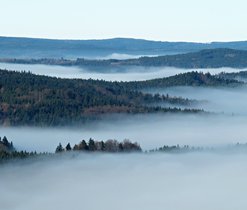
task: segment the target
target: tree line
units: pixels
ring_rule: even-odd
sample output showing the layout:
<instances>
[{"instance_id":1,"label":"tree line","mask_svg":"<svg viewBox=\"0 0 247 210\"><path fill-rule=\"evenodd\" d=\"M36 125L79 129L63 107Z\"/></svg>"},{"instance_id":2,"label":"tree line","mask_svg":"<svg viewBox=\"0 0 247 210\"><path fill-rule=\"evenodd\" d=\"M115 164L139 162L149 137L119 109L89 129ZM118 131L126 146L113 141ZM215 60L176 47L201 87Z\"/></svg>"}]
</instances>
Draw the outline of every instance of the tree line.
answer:
<instances>
[{"instance_id":1,"label":"tree line","mask_svg":"<svg viewBox=\"0 0 247 210\"><path fill-rule=\"evenodd\" d=\"M247 153L247 143L239 143L226 146L221 148L207 147L195 147L187 145L182 146L178 145L165 145L161 147L149 150L143 151L140 145L136 142L132 142L127 139L121 142L114 140L101 141L97 141L91 138L87 141L83 140L76 144L72 147L70 143L63 147L60 142L53 153L46 152L38 153L36 151L30 152L24 151L20 151L16 150L12 142L8 141L8 139L4 136L2 140L0 137L0 164L9 160L17 160L35 158L51 158L60 157L56 155L71 154L77 154L82 153L86 154L107 153L111 153L115 154L118 153L122 154L126 153L155 154L159 153L170 154L179 154L195 152L203 152L201 151L210 152L242 152Z\"/></svg>"},{"instance_id":2,"label":"tree line","mask_svg":"<svg viewBox=\"0 0 247 210\"><path fill-rule=\"evenodd\" d=\"M127 139L122 142L118 142L117 140L97 141L96 141L91 138L90 138L88 142L84 141L86 140L82 140L79 144L75 144L72 148L69 142L64 148L61 143L58 145L55 151L55 153L58 153L68 151L74 151L93 152L106 152L110 153L127 152L141 152L142 150L140 146L137 142L133 143L129 140L127 140Z\"/></svg>"}]
</instances>

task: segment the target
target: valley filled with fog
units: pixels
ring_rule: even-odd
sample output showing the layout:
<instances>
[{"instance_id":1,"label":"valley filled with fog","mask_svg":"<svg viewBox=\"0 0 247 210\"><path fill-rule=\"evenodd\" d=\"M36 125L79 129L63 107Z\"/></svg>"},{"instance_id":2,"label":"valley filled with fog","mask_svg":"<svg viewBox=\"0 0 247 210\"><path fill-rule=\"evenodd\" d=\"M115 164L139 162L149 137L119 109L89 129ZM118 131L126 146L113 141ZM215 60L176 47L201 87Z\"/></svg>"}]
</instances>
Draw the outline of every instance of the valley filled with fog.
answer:
<instances>
[{"instance_id":1,"label":"valley filled with fog","mask_svg":"<svg viewBox=\"0 0 247 210\"><path fill-rule=\"evenodd\" d=\"M198 210L219 209L230 210L234 209L243 210L246 208L246 200L245 193L247 185L245 179L247 172L246 162L247 158L246 154L227 154L194 153L190 154L158 154L150 155L146 154L112 155L81 155L74 157L64 157L57 160L46 160L40 161L19 163L17 162L8 166L1 166L0 180L1 208L7 210L23 210L32 209L41 210L45 209L49 210L58 209L62 210L79 208L95 210L104 209L134 210L139 209L145 210L152 209L160 210L166 208L172 210L182 209L189 210Z\"/></svg>"},{"instance_id":2,"label":"valley filled with fog","mask_svg":"<svg viewBox=\"0 0 247 210\"><path fill-rule=\"evenodd\" d=\"M237 87L187 87L171 87L155 89L146 89L142 91L154 94L158 93L161 94L192 99L196 99L198 102L189 106L184 106L173 104L157 104L165 107L192 108L201 109L210 113L198 114L142 114L128 115L124 114L106 115L103 119L76 126L58 127L11 127L0 127L0 133L7 136L15 142L15 146L20 150L25 149L29 151L47 151L52 152L59 142L65 144L69 142L76 143L83 139L87 140L91 138L102 140L113 139L121 140L128 139L139 142L144 150L146 150L165 145L174 145L178 144L196 146L207 146L224 145L239 142L243 143L247 142L247 131L245 128L247 124L246 114L247 100L246 92L247 86ZM177 74L182 72L195 71L190 69L165 68L161 69L155 68L139 68L120 73L112 73L107 71L104 73L93 72L75 67L69 67L38 65L12 64L6 64L0 63L0 69L14 69L18 71L29 71L36 74L60 77L63 78L82 78L105 79L111 81L117 80L130 81L164 77ZM213 74L224 72L239 72L239 69L223 68L218 69L200 69L200 71L209 72Z\"/></svg>"},{"instance_id":3,"label":"valley filled with fog","mask_svg":"<svg viewBox=\"0 0 247 210\"><path fill-rule=\"evenodd\" d=\"M152 154L69 154L56 159L16 161L12 164L0 166L0 180L1 208L6 210L47 209L75 209L79 206L85 209L97 210L104 209L134 210L139 209L172 209L198 210L219 209L230 210L235 209L244 210L247 204L244 194L246 186L245 182L247 153L243 152L232 153L224 150L227 146L239 143L243 144L247 143L247 128L246 108L247 104L246 87L188 87L173 87L158 89L148 89L142 91L154 94L158 93L198 100L196 104L192 104L189 108L203 109L209 113L191 114L166 113L160 114L137 114L133 115L123 114L108 115L103 119L76 126L56 127L0 127L0 135L5 135L13 142L16 149L21 150L43 152L53 152L60 141L64 147L69 142L73 145L84 139L87 141L91 138L98 140L116 139L120 141L127 139L138 142L144 151L168 145L187 145L208 148L224 148L217 152L208 151L177 154L156 153ZM131 81L165 77L193 70L170 68L162 68L130 69L124 72L107 72L101 73L73 67L9 64L0 64L1 69L13 69L19 71L29 71L36 74L67 78L102 79L112 81ZM238 72L238 69L221 68L199 70L216 74L222 72ZM165 106L181 107L175 104L159 104Z\"/></svg>"},{"instance_id":4,"label":"valley filled with fog","mask_svg":"<svg viewBox=\"0 0 247 210\"><path fill-rule=\"evenodd\" d=\"M105 68L101 69L93 68L87 69L74 66L67 67L63 66L42 65L36 64L31 65L29 64L18 64L0 63L0 69L5 69L10 70L31 72L35 74L63 78L97 79L101 80L112 81L139 81L159 78L171 76L178 74L187 72L196 71L207 73L208 72L212 74L217 74L223 72L239 72L239 69L228 68L206 69L182 69L170 67L122 67L122 69L109 69ZM243 71L247 69L240 69Z\"/></svg>"},{"instance_id":5,"label":"valley filled with fog","mask_svg":"<svg viewBox=\"0 0 247 210\"><path fill-rule=\"evenodd\" d=\"M247 119L241 116L223 115L208 115L170 114L164 114L162 115L139 115L135 116L119 115L113 116L99 122L94 122L89 124L76 127L56 128L13 127L4 127L0 128L0 133L6 135L9 139L14 141L15 147L19 150L23 150L43 152L44 151L53 152L60 141L64 146L69 142L73 144L77 143L83 139L87 141L91 138L98 140L102 140L115 139L120 140L129 139L132 141L138 141L144 150L147 150L166 145L180 145L203 146L207 147L214 146L223 146L236 143L247 143L247 130L245 129L247 125Z\"/></svg>"},{"instance_id":6,"label":"valley filled with fog","mask_svg":"<svg viewBox=\"0 0 247 210\"><path fill-rule=\"evenodd\" d=\"M247 31L244 22L247 18L247 1L200 1L190 0L186 1L172 0L143 1L55 0L32 1L2 0L0 18L0 210L246 210L247 168Z\"/></svg>"}]
</instances>

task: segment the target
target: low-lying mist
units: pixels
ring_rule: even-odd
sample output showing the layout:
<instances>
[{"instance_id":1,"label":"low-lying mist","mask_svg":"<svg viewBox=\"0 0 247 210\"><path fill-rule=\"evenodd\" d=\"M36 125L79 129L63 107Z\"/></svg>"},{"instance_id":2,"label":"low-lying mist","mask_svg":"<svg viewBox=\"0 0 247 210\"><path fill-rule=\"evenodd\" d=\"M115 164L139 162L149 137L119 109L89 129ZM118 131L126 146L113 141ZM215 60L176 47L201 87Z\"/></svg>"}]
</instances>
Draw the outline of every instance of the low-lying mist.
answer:
<instances>
[{"instance_id":1,"label":"low-lying mist","mask_svg":"<svg viewBox=\"0 0 247 210\"><path fill-rule=\"evenodd\" d=\"M151 57L155 57L158 55L139 55L131 54L115 53L111 53L113 54L109 54L104 56L88 56L84 57L87 59L96 60L104 60L113 59L122 60L131 59L135 59L145 56Z\"/></svg>"},{"instance_id":2,"label":"low-lying mist","mask_svg":"<svg viewBox=\"0 0 247 210\"><path fill-rule=\"evenodd\" d=\"M210 209L221 210L245 210L247 205L245 193L247 186L246 180L247 170L247 155L244 151L234 153L222 152L199 151L190 153L166 154L157 153L153 154L85 154L70 153L53 158L21 160L0 164L0 209L7 210L45 210L56 209L63 210L68 209L105 210L157 210L161 209L178 210L206 210ZM127 139L138 142L144 151L168 145L184 145L210 147L223 147L238 143L247 143L247 124L246 111L247 103L246 88L171 87L157 90L148 90L149 92L166 94L204 101L195 107L214 112L209 114L168 114L122 115L107 116L104 120L89 123L75 127L55 127L51 128L23 127L0 127L0 137L7 136L17 150L22 150L42 152L53 152L60 141L64 147L69 142L73 145L84 139L92 138L98 140L116 139L120 141ZM65 78L88 78L125 81L150 79L172 75L190 70L170 68L156 69L134 69L124 73L107 73L91 72L75 67L63 67L57 66L0 64L0 68L30 71L34 73ZM232 69L207 69L203 72L218 73L222 71L236 71Z\"/></svg>"},{"instance_id":3,"label":"low-lying mist","mask_svg":"<svg viewBox=\"0 0 247 210\"><path fill-rule=\"evenodd\" d=\"M208 72L215 74L222 72L239 72L239 69L226 68L212 69L183 69L168 67L157 68L141 67L124 67L119 70L114 71L114 69L105 68L97 69L95 68L89 69L78 67L69 67L59 66L41 65L35 64L31 65L23 64L16 64L0 63L0 69L4 69L20 71L29 71L35 74L65 78L98 79L102 79L108 81L139 81L160 78L171 76L181 73L189 72L193 71Z\"/></svg>"},{"instance_id":4,"label":"low-lying mist","mask_svg":"<svg viewBox=\"0 0 247 210\"><path fill-rule=\"evenodd\" d=\"M127 139L138 142L142 147L143 150L147 150L166 145L173 145L210 146L214 146L232 144L239 142L242 143L247 143L247 121L246 117L228 115L200 114L191 115L189 114L163 114L159 115L137 115L133 116L129 115L119 115L99 122L95 122L83 126L62 128L37 128L31 127L15 128L11 127L7 128L3 127L0 128L0 135L2 136L6 135L10 141L14 141L14 145L18 150L37 151L42 152L46 151L53 152L60 141L64 146L69 142L73 144L77 143L83 139L87 140L91 137L97 140L101 140L116 139L120 141Z\"/></svg>"},{"instance_id":5,"label":"low-lying mist","mask_svg":"<svg viewBox=\"0 0 247 210\"><path fill-rule=\"evenodd\" d=\"M247 170L246 161L247 163L247 154L221 155L206 153L193 153L191 154L169 155L163 154L147 155L143 154L115 155L82 155L71 158L66 158L58 160L47 161L25 162L5 165L0 167L0 197L1 209L8 210L29 210L33 209L38 210L51 210L84 209L97 210L101 209L114 210L116 209L121 210L151 210L149 209L161 210L165 209L174 210L182 209L187 210L206 210L210 209L221 210L245 210L247 203L245 194L247 186L246 180Z\"/></svg>"},{"instance_id":6,"label":"low-lying mist","mask_svg":"<svg viewBox=\"0 0 247 210\"><path fill-rule=\"evenodd\" d=\"M227 114L243 115L247 115L247 96L246 91L247 93L247 87L246 86L242 87L229 88L205 87L173 87L161 89L155 89L146 91L152 93L168 94L172 96L194 99L198 100L202 102L192 107L195 108L203 109L207 111L221 113L223 112Z\"/></svg>"}]
</instances>

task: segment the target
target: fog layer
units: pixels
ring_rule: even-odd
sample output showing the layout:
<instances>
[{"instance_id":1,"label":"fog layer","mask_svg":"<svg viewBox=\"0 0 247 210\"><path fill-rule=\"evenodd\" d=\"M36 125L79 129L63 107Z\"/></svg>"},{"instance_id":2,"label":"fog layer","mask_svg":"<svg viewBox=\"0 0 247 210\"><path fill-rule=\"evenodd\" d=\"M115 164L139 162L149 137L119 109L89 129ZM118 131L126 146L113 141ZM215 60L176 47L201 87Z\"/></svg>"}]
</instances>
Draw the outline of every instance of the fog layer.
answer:
<instances>
[{"instance_id":1,"label":"fog layer","mask_svg":"<svg viewBox=\"0 0 247 210\"><path fill-rule=\"evenodd\" d=\"M53 66L45 65L36 65L16 64L12 64L0 63L0 69L4 69L20 71L29 71L35 74L43 75L52 76L63 78L75 78L90 79L88 78L97 79L101 79L109 81L138 81L159 78L171 76L176 74L188 72L193 71L209 72L215 74L222 72L238 72L240 69L223 68L215 69L183 69L168 67L157 68L135 67L127 67L122 69L122 72L118 70L118 71L114 72L114 70L105 69L101 70L97 69L93 69L89 70L84 68L74 67Z\"/></svg>"},{"instance_id":2,"label":"fog layer","mask_svg":"<svg viewBox=\"0 0 247 210\"><path fill-rule=\"evenodd\" d=\"M26 149L29 151L48 151L53 152L60 141L64 145L69 142L73 144L77 143L83 139L87 140L91 137L97 140L101 140L116 139L120 141L126 139L139 142L144 150L151 149L165 145L174 145L178 144L182 145L203 146L225 145L239 142L242 143L247 143L247 120L245 117L237 116L226 116L220 115L216 116L212 115L175 115L163 114L165 115L125 116L122 115L117 118L113 118L108 120L104 120L98 123L94 122L89 125L75 128L32 128L28 127L24 128L0 128L0 132L1 136L6 135L10 140L14 141L14 145L18 149Z\"/></svg>"},{"instance_id":3,"label":"fog layer","mask_svg":"<svg viewBox=\"0 0 247 210\"><path fill-rule=\"evenodd\" d=\"M84 209L97 210L101 209L114 210L138 210L162 210L164 209L175 210L181 209L186 210L231 210L236 209L241 210L245 210L247 203L245 194L247 186L246 178L247 172L247 168L246 163L247 159L247 155L230 155L200 154L194 153L185 155L126 155L122 156L116 155L82 155L78 157L64 159L56 161L48 161L0 166L0 197L1 209L8 210L51 210Z\"/></svg>"},{"instance_id":4,"label":"fog layer","mask_svg":"<svg viewBox=\"0 0 247 210\"><path fill-rule=\"evenodd\" d=\"M95 56L85 57L86 59L101 60L115 59L119 60L132 59L136 59L144 56L153 57L158 56L156 55L139 55L129 54L117 53L113 53L105 56Z\"/></svg>"},{"instance_id":5,"label":"fog layer","mask_svg":"<svg viewBox=\"0 0 247 210\"><path fill-rule=\"evenodd\" d=\"M227 114L242 115L247 115L247 96L246 94L247 90L247 86L242 87L228 88L206 87L173 87L161 89L156 89L148 90L145 92L153 93L168 94L172 96L194 99L201 101L202 102L191 107L196 108L203 109L207 111L221 113L223 112Z\"/></svg>"}]
</instances>

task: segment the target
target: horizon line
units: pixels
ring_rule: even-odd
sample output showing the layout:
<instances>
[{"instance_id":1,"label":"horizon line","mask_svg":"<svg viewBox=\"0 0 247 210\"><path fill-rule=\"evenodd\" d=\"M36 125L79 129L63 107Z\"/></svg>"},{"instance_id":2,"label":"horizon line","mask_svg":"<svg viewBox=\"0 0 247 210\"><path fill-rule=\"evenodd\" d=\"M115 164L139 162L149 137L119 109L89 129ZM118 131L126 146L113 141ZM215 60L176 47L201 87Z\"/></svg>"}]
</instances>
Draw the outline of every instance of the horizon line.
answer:
<instances>
[{"instance_id":1,"label":"horizon line","mask_svg":"<svg viewBox=\"0 0 247 210\"><path fill-rule=\"evenodd\" d=\"M124 37L118 36L120 37L115 37L101 38L103 39L97 38L90 38L86 39L74 38L53 38L45 37L19 36L10 36L0 35L0 38L10 38L29 39L34 39L45 40L64 41L102 41L107 40L124 39L139 40L151 42L160 42L167 43L165 42L172 43L188 43L203 44L222 43L241 42L247 42L247 40L234 40L220 41L216 40L212 41L204 41L206 42L200 41L192 41L176 40L170 41L172 40L159 40L144 38L128 37Z\"/></svg>"}]
</instances>

